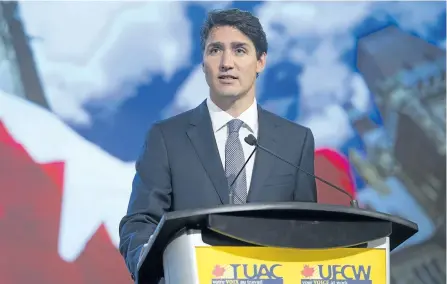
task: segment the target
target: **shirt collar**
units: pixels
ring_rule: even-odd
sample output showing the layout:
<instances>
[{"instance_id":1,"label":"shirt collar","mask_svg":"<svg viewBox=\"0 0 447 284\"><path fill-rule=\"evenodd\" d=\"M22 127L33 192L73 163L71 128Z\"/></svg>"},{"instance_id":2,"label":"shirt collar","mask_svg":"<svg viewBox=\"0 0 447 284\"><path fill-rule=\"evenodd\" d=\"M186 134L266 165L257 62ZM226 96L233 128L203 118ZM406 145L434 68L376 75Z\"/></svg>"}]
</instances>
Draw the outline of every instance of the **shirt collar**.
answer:
<instances>
[{"instance_id":1,"label":"shirt collar","mask_svg":"<svg viewBox=\"0 0 447 284\"><path fill-rule=\"evenodd\" d=\"M231 115L219 108L211 99L207 98L207 104L210 115L213 128L213 131L216 132L222 129L230 120L235 119ZM236 117L244 122L243 128L244 126L253 133L257 133L258 123L258 112L256 98L251 106L238 117Z\"/></svg>"}]
</instances>

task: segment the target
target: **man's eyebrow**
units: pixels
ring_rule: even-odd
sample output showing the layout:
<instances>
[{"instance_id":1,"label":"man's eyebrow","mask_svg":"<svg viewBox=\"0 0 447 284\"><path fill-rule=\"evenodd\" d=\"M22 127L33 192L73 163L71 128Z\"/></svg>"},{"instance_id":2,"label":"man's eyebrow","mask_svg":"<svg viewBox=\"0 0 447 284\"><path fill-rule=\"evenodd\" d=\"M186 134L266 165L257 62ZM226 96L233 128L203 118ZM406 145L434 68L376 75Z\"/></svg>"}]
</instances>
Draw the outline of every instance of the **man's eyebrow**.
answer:
<instances>
[{"instance_id":1,"label":"man's eyebrow","mask_svg":"<svg viewBox=\"0 0 447 284\"><path fill-rule=\"evenodd\" d=\"M219 42L213 42L209 44L207 48L209 49L210 48L214 48L216 47L221 48L223 47L223 43Z\"/></svg>"},{"instance_id":2,"label":"man's eyebrow","mask_svg":"<svg viewBox=\"0 0 447 284\"><path fill-rule=\"evenodd\" d=\"M231 44L233 48L246 47L248 47L248 44L243 42L232 42L232 44Z\"/></svg>"},{"instance_id":3,"label":"man's eyebrow","mask_svg":"<svg viewBox=\"0 0 447 284\"><path fill-rule=\"evenodd\" d=\"M224 44L221 42L211 42L213 43L209 43L207 47L208 49L211 48L223 48ZM231 44L232 48L246 47L250 46L247 43L243 42L232 42Z\"/></svg>"}]
</instances>

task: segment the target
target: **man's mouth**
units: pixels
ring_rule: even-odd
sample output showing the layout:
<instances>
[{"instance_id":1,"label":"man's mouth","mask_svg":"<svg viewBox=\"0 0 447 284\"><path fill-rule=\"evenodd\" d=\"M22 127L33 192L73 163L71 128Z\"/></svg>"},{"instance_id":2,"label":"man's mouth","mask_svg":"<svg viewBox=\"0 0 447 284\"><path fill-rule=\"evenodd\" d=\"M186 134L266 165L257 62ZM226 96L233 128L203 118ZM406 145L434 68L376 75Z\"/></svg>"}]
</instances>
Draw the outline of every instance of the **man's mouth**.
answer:
<instances>
[{"instance_id":1,"label":"man's mouth","mask_svg":"<svg viewBox=\"0 0 447 284\"><path fill-rule=\"evenodd\" d=\"M237 79L237 77L230 75L222 75L217 77L222 80L226 80Z\"/></svg>"}]
</instances>

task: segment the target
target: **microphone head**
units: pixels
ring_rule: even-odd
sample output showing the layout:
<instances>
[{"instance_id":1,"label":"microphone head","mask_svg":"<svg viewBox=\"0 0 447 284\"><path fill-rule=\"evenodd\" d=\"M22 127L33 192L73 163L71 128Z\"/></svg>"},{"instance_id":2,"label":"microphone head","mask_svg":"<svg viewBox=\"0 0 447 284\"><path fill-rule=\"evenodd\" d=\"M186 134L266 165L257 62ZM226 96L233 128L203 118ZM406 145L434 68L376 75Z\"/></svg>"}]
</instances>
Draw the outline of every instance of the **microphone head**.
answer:
<instances>
[{"instance_id":1,"label":"microphone head","mask_svg":"<svg viewBox=\"0 0 447 284\"><path fill-rule=\"evenodd\" d=\"M252 146L255 146L257 143L257 139L251 134L249 135L248 136L244 138L244 141L248 144Z\"/></svg>"}]
</instances>

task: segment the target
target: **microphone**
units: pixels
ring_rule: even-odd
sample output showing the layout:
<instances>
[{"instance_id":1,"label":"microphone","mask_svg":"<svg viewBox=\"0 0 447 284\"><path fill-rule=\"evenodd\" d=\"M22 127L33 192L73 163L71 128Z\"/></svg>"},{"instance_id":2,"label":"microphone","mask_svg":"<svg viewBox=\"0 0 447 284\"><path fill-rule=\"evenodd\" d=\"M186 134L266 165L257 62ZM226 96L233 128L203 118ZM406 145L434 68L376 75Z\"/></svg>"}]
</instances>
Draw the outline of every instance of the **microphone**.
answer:
<instances>
[{"instance_id":1,"label":"microphone","mask_svg":"<svg viewBox=\"0 0 447 284\"><path fill-rule=\"evenodd\" d=\"M312 177L317 179L322 182L328 185L349 197L350 201L351 207L358 208L359 208L357 200L353 198L353 196L346 191L335 185L323 179L304 170L290 162L277 155L271 151L264 147L260 145L259 144L256 138L251 134L244 138L244 141L249 145L257 147L254 149L259 148L260 148L265 151L286 163Z\"/></svg>"}]
</instances>

